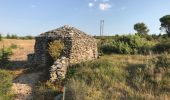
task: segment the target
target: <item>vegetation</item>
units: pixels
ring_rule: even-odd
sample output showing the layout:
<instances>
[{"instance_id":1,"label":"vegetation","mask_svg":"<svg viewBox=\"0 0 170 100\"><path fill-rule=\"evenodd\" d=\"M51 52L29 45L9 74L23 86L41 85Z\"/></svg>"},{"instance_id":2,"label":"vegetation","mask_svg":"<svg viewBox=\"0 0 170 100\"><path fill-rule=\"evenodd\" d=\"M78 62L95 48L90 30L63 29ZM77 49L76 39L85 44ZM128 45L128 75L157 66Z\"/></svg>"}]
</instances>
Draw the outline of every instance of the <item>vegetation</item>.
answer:
<instances>
[{"instance_id":1,"label":"vegetation","mask_svg":"<svg viewBox=\"0 0 170 100\"><path fill-rule=\"evenodd\" d=\"M169 98L170 93L168 92L169 88L170 81L168 69L169 69L169 64L170 60L167 55L156 57L156 61L153 56L148 56L148 59L146 59L146 56L141 56L137 55L131 56L133 55L113 55L111 56L104 56L98 60L86 62L70 66L67 74L66 83L66 98L69 97L69 100L108 100L116 99L117 100L121 99L140 100L145 100L150 99L148 100L161 99L165 99ZM160 77L158 74L160 70L160 75L162 75L161 79L158 78ZM124 58L127 62L123 61ZM157 67L160 66L162 67Z\"/></svg>"},{"instance_id":2,"label":"vegetation","mask_svg":"<svg viewBox=\"0 0 170 100\"><path fill-rule=\"evenodd\" d=\"M7 39L24 39L25 40L30 39L34 39L34 36L29 35L25 36L19 36L15 34L10 34L12 35L8 34L6 36Z\"/></svg>"},{"instance_id":3,"label":"vegetation","mask_svg":"<svg viewBox=\"0 0 170 100\"><path fill-rule=\"evenodd\" d=\"M138 34L142 36L142 35L146 35L149 31L149 30L145 24L143 23L136 23L134 26L134 30L136 30Z\"/></svg>"},{"instance_id":4,"label":"vegetation","mask_svg":"<svg viewBox=\"0 0 170 100\"><path fill-rule=\"evenodd\" d=\"M0 42L2 39L2 35L0 33Z\"/></svg>"},{"instance_id":5,"label":"vegetation","mask_svg":"<svg viewBox=\"0 0 170 100\"><path fill-rule=\"evenodd\" d=\"M48 51L52 58L55 60L59 57L64 48L64 43L60 41L55 40L55 41L49 43L49 46Z\"/></svg>"},{"instance_id":6,"label":"vegetation","mask_svg":"<svg viewBox=\"0 0 170 100\"><path fill-rule=\"evenodd\" d=\"M157 53L164 53L165 52L170 53L170 40L169 39L167 40L162 41L153 47L153 51Z\"/></svg>"},{"instance_id":7,"label":"vegetation","mask_svg":"<svg viewBox=\"0 0 170 100\"><path fill-rule=\"evenodd\" d=\"M12 49L16 49L17 47L17 45L13 43L12 43L10 47Z\"/></svg>"},{"instance_id":8,"label":"vegetation","mask_svg":"<svg viewBox=\"0 0 170 100\"><path fill-rule=\"evenodd\" d=\"M34 99L37 100L53 100L53 98L58 94L62 92L59 92L61 88L60 86L53 84L49 81L45 82L42 82L37 85L35 94L34 95Z\"/></svg>"},{"instance_id":9,"label":"vegetation","mask_svg":"<svg viewBox=\"0 0 170 100\"><path fill-rule=\"evenodd\" d=\"M151 41L149 41L145 38L142 37L138 35L126 35L122 36L117 36L112 40L108 41L104 40L101 40L106 42L102 42L99 47L100 52L106 54L116 53L121 54L149 54L152 50L152 48L155 44L155 42Z\"/></svg>"},{"instance_id":10,"label":"vegetation","mask_svg":"<svg viewBox=\"0 0 170 100\"><path fill-rule=\"evenodd\" d=\"M11 88L12 84L12 73L8 71L4 70L0 70L0 99L3 100L12 100L13 95L10 93Z\"/></svg>"},{"instance_id":11,"label":"vegetation","mask_svg":"<svg viewBox=\"0 0 170 100\"><path fill-rule=\"evenodd\" d=\"M5 48L3 47L0 51L0 64L1 68L5 68L9 66L10 65L9 58L13 53L12 54L12 49L10 48Z\"/></svg>"},{"instance_id":12,"label":"vegetation","mask_svg":"<svg viewBox=\"0 0 170 100\"><path fill-rule=\"evenodd\" d=\"M170 38L170 15L166 15L161 18L160 19L161 25L161 29L164 29L165 31L168 35Z\"/></svg>"}]
</instances>

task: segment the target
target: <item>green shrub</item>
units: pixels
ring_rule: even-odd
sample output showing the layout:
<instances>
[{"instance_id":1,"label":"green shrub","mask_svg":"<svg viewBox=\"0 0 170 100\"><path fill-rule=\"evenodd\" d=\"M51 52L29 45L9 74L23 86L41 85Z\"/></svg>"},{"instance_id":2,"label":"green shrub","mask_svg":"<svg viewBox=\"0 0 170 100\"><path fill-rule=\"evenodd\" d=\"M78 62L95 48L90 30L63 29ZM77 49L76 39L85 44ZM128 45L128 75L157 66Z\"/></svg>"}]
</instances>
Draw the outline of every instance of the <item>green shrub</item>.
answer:
<instances>
[{"instance_id":1,"label":"green shrub","mask_svg":"<svg viewBox=\"0 0 170 100\"><path fill-rule=\"evenodd\" d=\"M11 93L9 93L11 89L12 83L12 74L9 72L4 70L0 70L0 99L3 100L8 100L12 99L12 95L8 95Z\"/></svg>"},{"instance_id":2,"label":"green shrub","mask_svg":"<svg viewBox=\"0 0 170 100\"><path fill-rule=\"evenodd\" d=\"M128 35L124 36L121 36L117 37L113 40L112 41L111 43L110 41L108 42L106 41L105 43L101 44L100 48L99 48L101 52L108 54L112 53L127 54L149 54L152 50L152 48L154 44L153 42L146 40L148 39L143 38L138 35Z\"/></svg>"},{"instance_id":3,"label":"green shrub","mask_svg":"<svg viewBox=\"0 0 170 100\"><path fill-rule=\"evenodd\" d=\"M0 66L3 67L8 67L10 65L9 58L13 53L12 54L12 49L10 48L5 48L3 47L0 51Z\"/></svg>"},{"instance_id":4,"label":"green shrub","mask_svg":"<svg viewBox=\"0 0 170 100\"><path fill-rule=\"evenodd\" d=\"M55 41L49 43L48 51L52 58L55 60L59 57L64 48L64 43L60 41L55 40Z\"/></svg>"},{"instance_id":5,"label":"green shrub","mask_svg":"<svg viewBox=\"0 0 170 100\"><path fill-rule=\"evenodd\" d=\"M160 43L155 46L154 45L153 51L154 49L154 52L158 53L162 53L166 52L170 53L170 40L166 41L164 41Z\"/></svg>"}]
</instances>

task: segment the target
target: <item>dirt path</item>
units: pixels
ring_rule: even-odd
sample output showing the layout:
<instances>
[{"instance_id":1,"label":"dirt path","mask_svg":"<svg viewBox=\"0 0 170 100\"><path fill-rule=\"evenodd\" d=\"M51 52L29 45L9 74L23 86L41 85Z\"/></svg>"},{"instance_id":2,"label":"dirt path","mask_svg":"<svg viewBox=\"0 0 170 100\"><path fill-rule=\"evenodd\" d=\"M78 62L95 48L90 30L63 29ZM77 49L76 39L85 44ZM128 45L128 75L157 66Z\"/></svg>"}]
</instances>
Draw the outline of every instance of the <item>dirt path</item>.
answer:
<instances>
[{"instance_id":1,"label":"dirt path","mask_svg":"<svg viewBox=\"0 0 170 100\"><path fill-rule=\"evenodd\" d=\"M13 81L13 83L12 90L15 95L16 93L16 97L15 100L33 100L33 96L32 93L34 93L35 83L37 83L39 78L41 74L41 72L36 72L38 73L25 74L19 77Z\"/></svg>"}]
</instances>

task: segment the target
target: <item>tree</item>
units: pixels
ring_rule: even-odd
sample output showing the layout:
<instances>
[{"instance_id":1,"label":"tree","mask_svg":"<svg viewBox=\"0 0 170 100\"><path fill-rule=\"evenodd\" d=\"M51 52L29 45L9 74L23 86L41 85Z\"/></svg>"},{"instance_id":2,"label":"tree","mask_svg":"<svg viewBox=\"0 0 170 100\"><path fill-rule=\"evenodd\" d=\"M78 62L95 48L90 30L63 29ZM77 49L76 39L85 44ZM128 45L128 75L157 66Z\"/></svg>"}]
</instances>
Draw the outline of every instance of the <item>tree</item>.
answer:
<instances>
[{"instance_id":1,"label":"tree","mask_svg":"<svg viewBox=\"0 0 170 100\"><path fill-rule=\"evenodd\" d=\"M143 23L136 23L134 26L134 30L137 31L138 34L142 35L146 35L149 31L148 27Z\"/></svg>"},{"instance_id":2,"label":"tree","mask_svg":"<svg viewBox=\"0 0 170 100\"><path fill-rule=\"evenodd\" d=\"M13 53L12 54L12 49L10 48L4 48L4 45L2 49L0 49L0 66L6 67L9 63L9 58Z\"/></svg>"},{"instance_id":3,"label":"tree","mask_svg":"<svg viewBox=\"0 0 170 100\"><path fill-rule=\"evenodd\" d=\"M170 36L170 15L166 15L161 18L160 17L161 27L160 29L162 30L163 28L166 32L169 38Z\"/></svg>"}]
</instances>

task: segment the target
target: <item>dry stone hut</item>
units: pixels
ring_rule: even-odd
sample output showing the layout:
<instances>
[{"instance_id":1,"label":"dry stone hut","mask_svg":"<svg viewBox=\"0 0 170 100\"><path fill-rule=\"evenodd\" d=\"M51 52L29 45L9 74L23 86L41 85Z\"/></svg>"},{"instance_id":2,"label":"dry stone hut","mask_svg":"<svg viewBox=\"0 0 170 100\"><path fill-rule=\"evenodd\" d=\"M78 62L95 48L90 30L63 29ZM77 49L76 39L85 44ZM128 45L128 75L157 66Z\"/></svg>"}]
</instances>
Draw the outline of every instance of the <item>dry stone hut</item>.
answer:
<instances>
[{"instance_id":1,"label":"dry stone hut","mask_svg":"<svg viewBox=\"0 0 170 100\"><path fill-rule=\"evenodd\" d=\"M43 33L36 37L36 41L34 49L34 54L29 54L28 57L28 62L34 65L43 66L50 66L54 64L55 60L54 62L51 56L50 58L50 56L48 52L48 44L53 41L55 40L59 40L63 42L64 44L64 49L62 54L61 55L62 58L58 58L61 59L57 61L59 61L63 59L64 58L68 59L69 64L72 63L78 63L84 61L95 59L98 57L97 43L96 39L77 29L73 27L66 25L65 26ZM56 62L55 64L57 64L60 62Z\"/></svg>"},{"instance_id":2,"label":"dry stone hut","mask_svg":"<svg viewBox=\"0 0 170 100\"><path fill-rule=\"evenodd\" d=\"M61 55L67 58L69 58L69 62L72 63L77 63L88 60L96 59L98 56L97 44L96 39L77 29L73 27L66 25L65 26L43 33L36 37L36 41L34 49L34 52L36 53L28 55L28 60L29 62L37 65L46 66L52 63L53 63L51 58L47 51L48 49L48 44L53 41L55 40L59 40L63 42L65 47L64 46L64 51Z\"/></svg>"}]
</instances>

